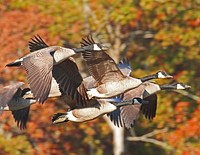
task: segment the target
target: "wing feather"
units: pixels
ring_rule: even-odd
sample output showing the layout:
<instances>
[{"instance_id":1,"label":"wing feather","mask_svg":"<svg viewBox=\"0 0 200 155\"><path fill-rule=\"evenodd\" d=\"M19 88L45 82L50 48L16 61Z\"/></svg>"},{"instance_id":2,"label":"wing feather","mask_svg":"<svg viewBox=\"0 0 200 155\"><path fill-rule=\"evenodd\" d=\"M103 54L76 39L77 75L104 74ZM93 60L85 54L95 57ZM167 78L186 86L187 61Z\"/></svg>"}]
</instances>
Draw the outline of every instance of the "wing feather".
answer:
<instances>
[{"instance_id":1,"label":"wing feather","mask_svg":"<svg viewBox=\"0 0 200 155\"><path fill-rule=\"evenodd\" d=\"M88 98L87 95L85 88L83 88L82 82L83 80L81 74L80 74L77 66L76 63L69 59L66 59L66 60L58 64L53 67L53 76L61 88L66 94L71 96L73 100L76 100L78 105L85 105ZM79 90L77 89L82 89L83 92L83 89L85 93L77 91Z\"/></svg>"},{"instance_id":2,"label":"wing feather","mask_svg":"<svg viewBox=\"0 0 200 155\"><path fill-rule=\"evenodd\" d=\"M104 51L103 50L99 51L87 50L82 53L82 55L87 65L89 72L94 78L98 83L105 83L111 81L117 81L124 78L124 76L117 66L114 60ZM81 44L81 46L93 45L95 43L92 37L90 36L86 37L88 38L83 38Z\"/></svg>"},{"instance_id":3,"label":"wing feather","mask_svg":"<svg viewBox=\"0 0 200 155\"><path fill-rule=\"evenodd\" d=\"M135 124L135 120L136 120L138 119L141 105L136 104L138 105L129 105L121 107L120 108L121 112L121 116L124 122L126 128L130 128Z\"/></svg>"},{"instance_id":4,"label":"wing feather","mask_svg":"<svg viewBox=\"0 0 200 155\"><path fill-rule=\"evenodd\" d=\"M33 36L35 37L30 40L32 41L29 41L28 45L31 53L32 52L39 50L43 48L49 47L38 34L37 36Z\"/></svg>"},{"instance_id":5,"label":"wing feather","mask_svg":"<svg viewBox=\"0 0 200 155\"><path fill-rule=\"evenodd\" d=\"M38 101L41 103L42 103L47 99L50 92L52 76L53 63L53 59L51 55L48 53L41 52L39 56L25 57L27 58L23 59L23 65L27 72L27 77L29 85L30 83L30 88L33 94L37 101Z\"/></svg>"},{"instance_id":6,"label":"wing feather","mask_svg":"<svg viewBox=\"0 0 200 155\"><path fill-rule=\"evenodd\" d=\"M107 115L114 124L115 125L118 127L124 127L124 123L121 116L121 112L120 109L116 109L116 110L112 112L107 114Z\"/></svg>"},{"instance_id":7,"label":"wing feather","mask_svg":"<svg viewBox=\"0 0 200 155\"><path fill-rule=\"evenodd\" d=\"M156 116L157 104L157 95L155 94L153 94L145 98L144 99L150 102L148 104L144 104L141 106L141 110L144 115L147 119L151 120Z\"/></svg>"},{"instance_id":8,"label":"wing feather","mask_svg":"<svg viewBox=\"0 0 200 155\"><path fill-rule=\"evenodd\" d=\"M27 124L29 114L30 106L22 109L21 109L13 111L12 112L13 118L14 116L15 122L16 122L18 127L21 129L25 129L26 127L26 122Z\"/></svg>"}]
</instances>

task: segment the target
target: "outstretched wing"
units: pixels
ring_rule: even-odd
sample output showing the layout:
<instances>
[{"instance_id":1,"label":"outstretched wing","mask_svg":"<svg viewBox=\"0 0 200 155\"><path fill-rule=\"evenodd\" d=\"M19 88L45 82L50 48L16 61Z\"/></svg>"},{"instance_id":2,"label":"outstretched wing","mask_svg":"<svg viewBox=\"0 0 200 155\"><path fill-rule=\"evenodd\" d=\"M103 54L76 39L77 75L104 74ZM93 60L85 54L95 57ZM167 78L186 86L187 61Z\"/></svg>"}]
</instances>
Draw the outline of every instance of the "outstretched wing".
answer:
<instances>
[{"instance_id":1,"label":"outstretched wing","mask_svg":"<svg viewBox=\"0 0 200 155\"><path fill-rule=\"evenodd\" d=\"M17 126L21 129L25 129L26 127L26 122L27 124L29 114L30 106L22 109L21 109L13 111L12 112L14 118L16 123L17 123Z\"/></svg>"},{"instance_id":2,"label":"outstretched wing","mask_svg":"<svg viewBox=\"0 0 200 155\"><path fill-rule=\"evenodd\" d=\"M116 110L112 112L107 114L107 115L114 124L115 126L120 127L124 127L124 123L121 116L121 112L120 109L116 109Z\"/></svg>"},{"instance_id":3,"label":"outstretched wing","mask_svg":"<svg viewBox=\"0 0 200 155\"><path fill-rule=\"evenodd\" d=\"M38 56L36 55L33 57L27 57L23 59L23 65L27 72L27 78L30 85L30 88L33 94L37 101L38 101L41 103L42 103L47 99L50 92L52 78L53 60L52 56L49 53L45 52L40 52Z\"/></svg>"},{"instance_id":4,"label":"outstretched wing","mask_svg":"<svg viewBox=\"0 0 200 155\"><path fill-rule=\"evenodd\" d=\"M142 105L136 104L134 105L129 105L121 107L120 108L121 112L121 116L124 122L126 128L130 128L134 126L136 120L138 119L141 106Z\"/></svg>"},{"instance_id":5,"label":"outstretched wing","mask_svg":"<svg viewBox=\"0 0 200 155\"><path fill-rule=\"evenodd\" d=\"M129 105L121 107L121 108L114 111L108 114L108 117L110 117L110 119L114 124L115 125L119 127L125 127L129 129L130 128L134 126L136 120L138 119L141 105L137 105L139 104L135 105Z\"/></svg>"},{"instance_id":6,"label":"outstretched wing","mask_svg":"<svg viewBox=\"0 0 200 155\"><path fill-rule=\"evenodd\" d=\"M28 44L30 52L33 52L39 50L43 48L49 47L43 40L39 35L35 36L33 37L35 38L31 38L31 42L30 40Z\"/></svg>"},{"instance_id":7,"label":"outstretched wing","mask_svg":"<svg viewBox=\"0 0 200 155\"><path fill-rule=\"evenodd\" d=\"M53 67L53 76L59 85L63 92L67 93L66 94L71 96L73 100L76 100L78 105L82 105L86 104L86 100L88 100L87 94L85 89L84 85L82 85L83 80L81 74L80 74L77 66L76 63L69 59L66 59L66 60L58 64Z\"/></svg>"},{"instance_id":8,"label":"outstretched wing","mask_svg":"<svg viewBox=\"0 0 200 155\"><path fill-rule=\"evenodd\" d=\"M91 50L87 50L82 53L82 55L87 65L89 72L94 78L98 83L105 83L111 81L117 81L124 78L124 76L117 66L114 60L104 51L103 50L99 51ZM82 39L81 46L86 46L95 44L95 43L91 35L90 35L85 38Z\"/></svg>"}]
</instances>

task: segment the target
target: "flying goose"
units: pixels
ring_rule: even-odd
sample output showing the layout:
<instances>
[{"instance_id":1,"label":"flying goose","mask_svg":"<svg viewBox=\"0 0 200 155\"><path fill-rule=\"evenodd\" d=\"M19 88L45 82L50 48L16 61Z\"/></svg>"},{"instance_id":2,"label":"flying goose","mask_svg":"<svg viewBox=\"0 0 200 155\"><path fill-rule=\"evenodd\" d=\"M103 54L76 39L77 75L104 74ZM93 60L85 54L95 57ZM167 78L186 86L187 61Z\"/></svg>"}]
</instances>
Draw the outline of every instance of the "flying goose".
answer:
<instances>
[{"instance_id":1,"label":"flying goose","mask_svg":"<svg viewBox=\"0 0 200 155\"><path fill-rule=\"evenodd\" d=\"M157 96L155 93L161 90L171 90L182 89L186 89L190 88L190 86L183 83L177 82L171 83L169 84L159 85L155 83L146 81L136 88L130 90L124 93L123 101L124 99L124 101L134 97L139 97L149 101L149 104L137 105L128 105L119 109L116 110L109 114L108 115L115 125L130 128L134 125L135 120L139 117L139 113L141 110L147 119L152 119L155 117L157 105ZM123 73L124 74L128 76L130 76L132 69L130 65L126 59L122 59L118 65L118 66Z\"/></svg>"},{"instance_id":2,"label":"flying goose","mask_svg":"<svg viewBox=\"0 0 200 155\"><path fill-rule=\"evenodd\" d=\"M87 91L89 98L95 97L98 98L107 98L115 96L125 92L126 91L134 88L146 81L157 78L171 78L173 77L167 74L163 74L163 72L158 72L157 74L146 76L145 78L141 78L139 79L124 75L120 70L113 59L103 50L103 49L98 51L86 50L82 52L82 55L85 61L88 68L89 72L97 82L97 86ZM81 44L82 47L91 45L96 44L91 36L87 36L87 38L83 38Z\"/></svg>"},{"instance_id":3,"label":"flying goose","mask_svg":"<svg viewBox=\"0 0 200 155\"><path fill-rule=\"evenodd\" d=\"M133 127L134 124L136 119L139 117L139 112L141 111L147 119L151 120L155 117L156 113L157 105L157 97L156 93L159 91L164 90L169 90L186 89L190 88L190 86L183 83L177 82L169 84L159 85L155 83L146 81L148 82L145 82L136 88L130 90L124 93L124 96L123 101L125 101L135 97L139 97L146 100L147 101L150 103L136 106L132 105L128 105L116 110L109 114L108 115L113 123L117 125L118 126L129 128Z\"/></svg>"},{"instance_id":4,"label":"flying goose","mask_svg":"<svg viewBox=\"0 0 200 155\"><path fill-rule=\"evenodd\" d=\"M36 103L36 100L32 98L26 99L23 98L24 94L25 94L31 90L28 88L21 89L23 88L21 88L24 83L22 82L16 82L16 83L6 86L0 89L0 107L1 111L11 111L17 125L20 129L24 129L26 126L26 125L28 118L30 107L31 104Z\"/></svg>"},{"instance_id":5,"label":"flying goose","mask_svg":"<svg viewBox=\"0 0 200 155\"><path fill-rule=\"evenodd\" d=\"M35 98L39 103L43 103L48 97L50 91L53 73L53 69L55 65L59 65L61 63L65 60L69 60L68 58L78 53L82 52L86 50L95 50L93 51L101 50L104 48L98 44L94 44L87 46L86 46L79 48L73 48L71 49L58 46L48 46L39 36L29 42L29 46L30 50L33 53L28 54L23 57L20 58L15 61L8 64L6 66L10 67L23 65L22 66L26 69L28 82L30 84L30 88ZM69 81L65 81L65 77L62 77L62 75L56 75L59 82L57 82L61 85L63 85L59 83L63 83L66 84L64 87L68 87L66 85L67 85ZM71 88L74 93L79 85L78 80L76 85L75 83L73 88ZM65 91L69 94L71 93L69 89ZM75 98L76 94L74 94Z\"/></svg>"},{"instance_id":6,"label":"flying goose","mask_svg":"<svg viewBox=\"0 0 200 155\"><path fill-rule=\"evenodd\" d=\"M87 101L92 103L90 103L91 106L84 107L80 108L75 108L71 106L70 109L70 110L65 113L57 113L53 115L52 119L52 123L55 124L61 123L69 121L78 122L84 122L92 120L103 115L111 112L115 110L120 107L128 105L137 104L148 104L148 102L139 98L134 98L128 101L120 102L122 101L118 99L120 98L112 98L108 99L92 99ZM69 104L69 100L67 101L68 105L70 105L72 104Z\"/></svg>"}]
</instances>

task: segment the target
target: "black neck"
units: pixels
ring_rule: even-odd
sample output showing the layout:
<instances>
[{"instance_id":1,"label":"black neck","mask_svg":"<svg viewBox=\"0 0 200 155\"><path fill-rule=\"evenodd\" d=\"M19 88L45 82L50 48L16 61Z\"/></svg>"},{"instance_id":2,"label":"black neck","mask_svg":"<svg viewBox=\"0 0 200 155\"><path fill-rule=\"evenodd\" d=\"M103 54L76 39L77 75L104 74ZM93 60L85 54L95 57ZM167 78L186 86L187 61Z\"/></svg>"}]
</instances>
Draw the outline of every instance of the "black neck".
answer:
<instances>
[{"instance_id":1,"label":"black neck","mask_svg":"<svg viewBox=\"0 0 200 155\"><path fill-rule=\"evenodd\" d=\"M151 74L153 75L149 75L141 78L139 79L143 82L148 81L154 79L158 78L157 77L157 75L155 74Z\"/></svg>"},{"instance_id":2,"label":"black neck","mask_svg":"<svg viewBox=\"0 0 200 155\"><path fill-rule=\"evenodd\" d=\"M117 103L113 103L116 107L120 107L129 105L133 105L132 100L130 101L125 101Z\"/></svg>"},{"instance_id":3,"label":"black neck","mask_svg":"<svg viewBox=\"0 0 200 155\"><path fill-rule=\"evenodd\" d=\"M168 84L164 84L166 85L160 85L160 89L163 90L167 90L176 89L176 86Z\"/></svg>"}]
</instances>

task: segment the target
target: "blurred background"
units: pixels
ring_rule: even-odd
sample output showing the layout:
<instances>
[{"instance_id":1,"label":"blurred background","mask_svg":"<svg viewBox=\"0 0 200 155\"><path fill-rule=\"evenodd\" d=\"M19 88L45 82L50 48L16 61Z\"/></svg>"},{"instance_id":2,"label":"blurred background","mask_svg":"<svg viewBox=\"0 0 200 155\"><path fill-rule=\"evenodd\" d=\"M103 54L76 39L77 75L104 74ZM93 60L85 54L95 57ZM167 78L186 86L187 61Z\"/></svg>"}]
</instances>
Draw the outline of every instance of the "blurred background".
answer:
<instances>
[{"instance_id":1,"label":"blurred background","mask_svg":"<svg viewBox=\"0 0 200 155\"><path fill-rule=\"evenodd\" d=\"M152 121L148 121L141 115L134 128L130 130L116 129L102 117L92 121L84 123L75 123L69 122L65 124L55 125L51 125L51 117L54 113L67 111L57 99L49 99L44 105L34 104L31 108L29 120L26 130L22 131L18 129L10 112L4 112L0 117L0 154L5 155L61 155L65 154L70 155L109 155L113 154L136 155L152 155L156 154L163 155L196 155L200 154L200 69L200 0L194 0L106 0L108 1L100 0L43 0L39 1L31 0L0 0L0 85L3 86L10 84L14 81L26 81L25 72L23 69L15 68L5 68L6 64L29 53L28 46L28 42L33 36L38 34L50 45L59 45L69 47L80 47L81 38L91 33L96 41L108 44L110 48L108 52L117 62L124 57L128 58L133 69L132 75L136 77L141 77L155 72L159 70L164 70L175 77L177 81L183 82L192 86L192 88L186 91L177 92L171 91L163 91L158 93L158 105L156 118ZM79 54L76 60L84 77L88 75L84 64ZM169 80L155 80L160 84L172 82ZM121 133L117 137L117 133Z\"/></svg>"}]
</instances>

